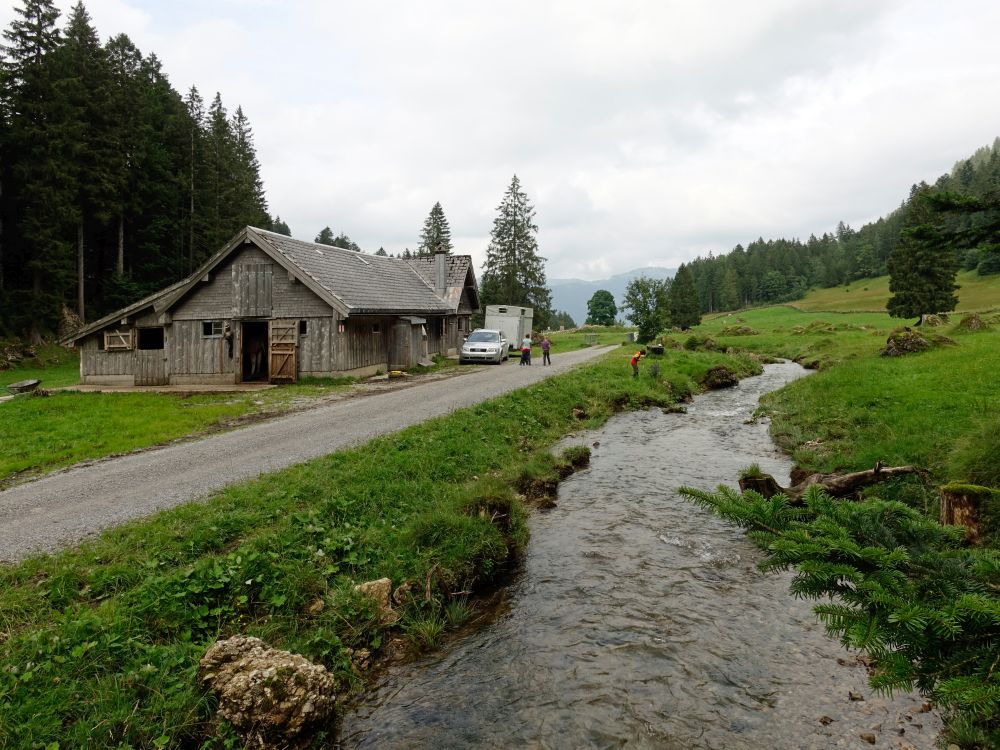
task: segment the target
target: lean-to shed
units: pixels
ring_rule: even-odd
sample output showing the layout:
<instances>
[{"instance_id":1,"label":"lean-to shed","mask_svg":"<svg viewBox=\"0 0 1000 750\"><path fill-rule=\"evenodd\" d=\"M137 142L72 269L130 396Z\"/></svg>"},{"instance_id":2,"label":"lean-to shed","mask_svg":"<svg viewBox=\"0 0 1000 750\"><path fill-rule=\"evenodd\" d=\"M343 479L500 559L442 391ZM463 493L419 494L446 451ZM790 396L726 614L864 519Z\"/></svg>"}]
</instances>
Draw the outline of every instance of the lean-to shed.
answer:
<instances>
[{"instance_id":1,"label":"lean-to shed","mask_svg":"<svg viewBox=\"0 0 1000 750\"><path fill-rule=\"evenodd\" d=\"M80 349L81 384L223 384L253 381L291 382L302 376L366 375L413 366L436 354L453 354L469 330L471 314L479 308L478 288L470 257L442 254L412 259L388 258L299 240L248 226L187 278L82 328L68 339Z\"/></svg>"}]
</instances>

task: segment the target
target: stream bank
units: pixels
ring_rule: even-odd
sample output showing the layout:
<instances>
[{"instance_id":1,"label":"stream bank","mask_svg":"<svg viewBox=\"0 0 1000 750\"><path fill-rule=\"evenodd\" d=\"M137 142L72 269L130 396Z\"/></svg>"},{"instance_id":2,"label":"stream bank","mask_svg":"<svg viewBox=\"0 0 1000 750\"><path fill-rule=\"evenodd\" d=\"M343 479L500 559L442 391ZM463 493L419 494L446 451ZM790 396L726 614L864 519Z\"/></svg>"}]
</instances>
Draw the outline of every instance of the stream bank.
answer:
<instances>
[{"instance_id":1,"label":"stream bank","mask_svg":"<svg viewBox=\"0 0 1000 750\"><path fill-rule=\"evenodd\" d=\"M682 485L710 488L720 483L735 485L739 469L753 462L777 477L788 477L791 462L771 443L765 423L748 421L760 396L806 373L796 364L767 365L765 374L696 398L685 414L664 414L660 409L619 414L599 430L577 435L563 443L593 445L591 467L560 484L557 507L535 515L524 565L492 623L418 662L389 669L366 700L343 718L338 748L464 747L823 748L833 747L932 748L941 723L918 695L873 696L862 662L825 636L809 605L788 594L789 574L765 576L755 568L760 555L740 531L679 497L673 490Z\"/></svg>"}]
</instances>

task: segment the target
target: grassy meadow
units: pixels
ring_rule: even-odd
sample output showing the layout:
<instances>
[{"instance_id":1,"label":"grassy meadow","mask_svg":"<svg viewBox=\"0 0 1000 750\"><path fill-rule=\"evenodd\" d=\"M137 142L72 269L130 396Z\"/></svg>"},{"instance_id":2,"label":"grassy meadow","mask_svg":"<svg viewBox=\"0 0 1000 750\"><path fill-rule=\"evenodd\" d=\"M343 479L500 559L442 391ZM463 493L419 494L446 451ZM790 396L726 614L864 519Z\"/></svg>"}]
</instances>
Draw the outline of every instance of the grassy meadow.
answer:
<instances>
[{"instance_id":1,"label":"grassy meadow","mask_svg":"<svg viewBox=\"0 0 1000 750\"><path fill-rule=\"evenodd\" d=\"M613 351L594 364L375 441L222 490L204 503L186 505L108 532L82 545L0 570L0 747L233 747L231 730L215 721L213 701L198 690L195 677L198 659L217 637L246 632L325 664L346 688L361 686L365 674L356 672L349 649L368 649L377 655L431 647L447 630L471 615L467 592L496 582L524 546L526 534L524 499L551 491L575 457L553 457L548 448L567 432L599 425L617 410L667 404L699 389L698 380L713 366L724 363L744 375L760 370L753 359L714 352L670 351L658 359L659 375L648 365L637 380L623 374L623 350ZM396 625L380 624L374 605L353 592L354 584L384 576L411 585Z\"/></svg>"},{"instance_id":2,"label":"grassy meadow","mask_svg":"<svg viewBox=\"0 0 1000 750\"><path fill-rule=\"evenodd\" d=\"M772 418L772 435L803 469L836 473L871 468L878 459L891 464L914 464L926 470L926 487L951 481L982 481L983 471L972 477L968 468L978 451L988 451L997 439L997 408L1000 404L997 375L1000 370L1000 315L984 315L991 327L975 333L962 332L959 314L942 326L922 329L925 334L941 335L952 341L917 354L900 357L883 357L879 354L892 330L903 322L882 313L803 312L790 307L774 307L718 316L707 320L692 333L696 339L710 338L718 348L744 350L797 360L820 371L762 399L762 411ZM926 510L934 512L933 492L918 493L926 503ZM673 333L673 338L682 343L692 337Z\"/></svg>"},{"instance_id":3,"label":"grassy meadow","mask_svg":"<svg viewBox=\"0 0 1000 750\"><path fill-rule=\"evenodd\" d=\"M884 312L886 302L890 296L888 275L876 278L859 280L843 286L813 290L803 299L791 303L795 308L809 312ZM995 310L1000 306L1000 275L979 276L975 271L960 271L955 281L959 286L958 294L959 300L956 312L979 312Z\"/></svg>"},{"instance_id":4,"label":"grassy meadow","mask_svg":"<svg viewBox=\"0 0 1000 750\"><path fill-rule=\"evenodd\" d=\"M140 392L134 393L57 391L46 397L22 395L0 404L0 485L84 461L150 447L188 436L225 428L251 420L278 415L301 404L348 390L355 379L308 380L294 385L257 391L193 394Z\"/></svg>"}]
</instances>

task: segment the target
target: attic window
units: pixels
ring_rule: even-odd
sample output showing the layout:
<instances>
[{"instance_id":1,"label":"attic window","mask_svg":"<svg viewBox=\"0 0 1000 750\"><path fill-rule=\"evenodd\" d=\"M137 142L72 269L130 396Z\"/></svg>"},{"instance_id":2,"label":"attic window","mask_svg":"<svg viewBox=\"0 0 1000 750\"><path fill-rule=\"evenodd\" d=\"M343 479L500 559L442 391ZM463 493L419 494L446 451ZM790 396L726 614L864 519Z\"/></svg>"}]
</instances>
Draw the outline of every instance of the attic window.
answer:
<instances>
[{"instance_id":1,"label":"attic window","mask_svg":"<svg viewBox=\"0 0 1000 750\"><path fill-rule=\"evenodd\" d=\"M381 332L381 328L379 323L376 323L372 324L372 332L373 334L377 334Z\"/></svg>"}]
</instances>

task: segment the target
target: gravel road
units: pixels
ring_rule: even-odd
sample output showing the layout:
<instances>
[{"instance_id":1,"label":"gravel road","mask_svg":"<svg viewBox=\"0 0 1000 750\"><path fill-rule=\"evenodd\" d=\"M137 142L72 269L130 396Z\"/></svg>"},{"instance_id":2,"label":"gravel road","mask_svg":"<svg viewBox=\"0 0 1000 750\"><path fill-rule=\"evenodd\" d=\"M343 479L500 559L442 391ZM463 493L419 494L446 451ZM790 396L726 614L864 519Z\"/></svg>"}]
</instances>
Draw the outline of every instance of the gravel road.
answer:
<instances>
[{"instance_id":1,"label":"gravel road","mask_svg":"<svg viewBox=\"0 0 1000 750\"><path fill-rule=\"evenodd\" d=\"M35 553L55 550L101 530L202 497L225 486L330 453L529 385L568 370L611 349L604 346L553 355L553 366L541 367L540 360L528 368L513 360L498 367L479 367L455 377L417 384L367 396L351 398L237 430L72 468L0 492L0 561L15 562ZM628 364L623 360L623 378Z\"/></svg>"}]
</instances>

